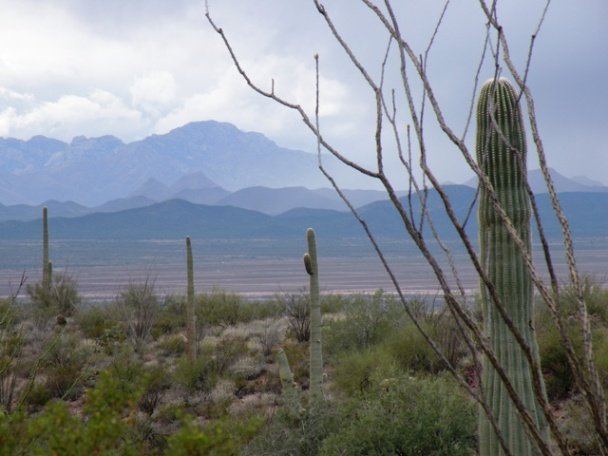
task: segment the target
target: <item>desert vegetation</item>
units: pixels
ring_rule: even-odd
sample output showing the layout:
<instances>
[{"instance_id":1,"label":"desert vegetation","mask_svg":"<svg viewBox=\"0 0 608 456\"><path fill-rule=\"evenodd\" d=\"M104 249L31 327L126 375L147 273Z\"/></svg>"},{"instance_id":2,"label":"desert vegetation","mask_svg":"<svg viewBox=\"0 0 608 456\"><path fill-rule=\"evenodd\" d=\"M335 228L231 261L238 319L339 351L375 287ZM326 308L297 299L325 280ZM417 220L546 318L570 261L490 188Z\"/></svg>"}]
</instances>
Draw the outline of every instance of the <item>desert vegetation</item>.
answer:
<instances>
[{"instance_id":1,"label":"desert vegetation","mask_svg":"<svg viewBox=\"0 0 608 456\"><path fill-rule=\"evenodd\" d=\"M57 318L64 310L58 303L2 301L0 327L0 402L0 444L3 454L355 454L474 454L477 446L476 407L447 372L445 363L431 350L393 296L380 290L372 295L322 296L323 403L311 409L309 339L301 330L310 324L306 305L296 313L294 307L307 301L307 294L283 295L265 302L247 302L236 295L217 290L195 295L197 357L193 362L187 352L187 301L184 296L157 297L152 284L133 284L112 303L92 306L83 301L61 322ZM547 324L547 310L539 306L536 316L541 361L549 398L574 454L598 454L597 443L588 434L589 416L565 359L564 349L554 328ZM425 328L439 341L450 360L476 387L480 378L448 311L421 301L412 301ZM588 280L585 294L592 310L593 333L598 349L597 363L604 382L608 382L608 361L603 348L608 342L608 291ZM563 293L563 312L573 313L575 300ZM281 357L288 361L288 376L281 375Z\"/></svg>"},{"instance_id":2,"label":"desert vegetation","mask_svg":"<svg viewBox=\"0 0 608 456\"><path fill-rule=\"evenodd\" d=\"M474 390L479 387L481 374L451 313L441 302L411 298L408 303L427 334L431 335L447 358L439 357L406 314L396 295L380 290L371 295L319 295L319 273L313 230L308 231L309 249L301 272L310 276L310 289L261 302L251 302L219 289L197 294L193 293L191 243L187 240L187 271L190 283L184 295L159 296L152 281L135 283L118 292L114 302L93 305L80 298L76 281L68 276L50 276L47 284L27 285L27 299L18 299L19 291L0 302L0 448L3 454L184 454L405 455L473 455L478 447L477 406L448 371L455 367ZM566 354L555 328L546 322L548 310L539 303L535 315L540 358L549 401L573 454L599 454L598 443L587 430L591 419L565 358ZM585 298L591 313L597 365L604 384L608 383L608 359L601 355L608 340L608 290L589 279L585 282ZM581 351L584 343L576 334L576 297L570 288L561 291L560 308ZM482 308L473 313L481 320Z\"/></svg>"}]
</instances>

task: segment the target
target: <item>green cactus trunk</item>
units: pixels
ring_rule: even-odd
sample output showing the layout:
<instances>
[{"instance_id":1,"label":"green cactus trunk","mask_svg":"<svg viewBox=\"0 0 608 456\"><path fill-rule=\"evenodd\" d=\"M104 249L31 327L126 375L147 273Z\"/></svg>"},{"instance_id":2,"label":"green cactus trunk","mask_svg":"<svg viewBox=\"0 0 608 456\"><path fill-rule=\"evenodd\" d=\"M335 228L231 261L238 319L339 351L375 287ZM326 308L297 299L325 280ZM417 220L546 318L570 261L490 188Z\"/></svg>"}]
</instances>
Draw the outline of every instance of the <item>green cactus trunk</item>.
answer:
<instances>
[{"instance_id":1,"label":"green cactus trunk","mask_svg":"<svg viewBox=\"0 0 608 456\"><path fill-rule=\"evenodd\" d=\"M49 290L51 285L51 281L49 263L49 242L48 219L48 211L47 207L43 207L42 213L43 231L43 247L42 270L42 285L44 290Z\"/></svg>"},{"instance_id":2,"label":"green cactus trunk","mask_svg":"<svg viewBox=\"0 0 608 456\"><path fill-rule=\"evenodd\" d=\"M318 405L323 402L323 392L322 388L323 380L323 364L321 334L321 312L319 290L319 282L315 235L314 229L310 228L307 231L308 252L304 256L305 267L310 279L310 383L310 400L311 410L317 408Z\"/></svg>"},{"instance_id":3,"label":"green cactus trunk","mask_svg":"<svg viewBox=\"0 0 608 456\"><path fill-rule=\"evenodd\" d=\"M194 284L193 261L191 240L188 236L186 239L187 267L187 297L186 304L187 322L186 335L187 339L186 344L186 349L188 358L192 363L196 358L196 322L194 292Z\"/></svg>"},{"instance_id":4,"label":"green cactus trunk","mask_svg":"<svg viewBox=\"0 0 608 456\"><path fill-rule=\"evenodd\" d=\"M286 355L283 349L279 349L277 353L277 358L279 369L279 375L281 383L283 400L287 411L289 415L294 417L298 415L300 406L299 401L298 392L296 388L293 375Z\"/></svg>"},{"instance_id":5,"label":"green cactus trunk","mask_svg":"<svg viewBox=\"0 0 608 456\"><path fill-rule=\"evenodd\" d=\"M477 160L480 167L493 185L497 197L529 251L531 250L530 224L530 204L525 185L526 173L526 149L525 134L516 94L510 83L502 78L496 81L490 79L481 88L478 104L477 119ZM516 327L537 357L538 353L533 327L533 290L532 283L521 253L494 209L488 191L481 185L478 215L480 250L482 267L495 287L499 298ZM486 288L482 283L481 290L484 329L493 350L524 404L535 419L538 426L546 434L546 422L534 394L530 367L523 352L493 303ZM528 456L540 454L534 442L530 439L501 379L488 360L484 358L482 380L484 398L490 406L504 440L511 453L517 456ZM495 432L485 414L480 412L480 456L499 456L504 454Z\"/></svg>"}]
</instances>

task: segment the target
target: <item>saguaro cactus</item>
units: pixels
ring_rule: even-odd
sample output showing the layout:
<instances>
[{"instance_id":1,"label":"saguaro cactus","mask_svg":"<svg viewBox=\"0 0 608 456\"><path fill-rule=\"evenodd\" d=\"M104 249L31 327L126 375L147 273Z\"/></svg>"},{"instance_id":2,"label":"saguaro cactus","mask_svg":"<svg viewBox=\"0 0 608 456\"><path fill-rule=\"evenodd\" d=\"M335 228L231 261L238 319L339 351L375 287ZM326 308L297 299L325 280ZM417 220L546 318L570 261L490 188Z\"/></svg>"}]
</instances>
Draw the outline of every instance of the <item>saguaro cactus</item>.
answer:
<instances>
[{"instance_id":1,"label":"saguaro cactus","mask_svg":"<svg viewBox=\"0 0 608 456\"><path fill-rule=\"evenodd\" d=\"M525 188L526 170L526 145L524 129L515 91L506 79L488 80L481 88L477 110L477 160L480 167L491 183L499 202L506 212L519 236L530 252L530 202ZM508 315L527 343L537 355L537 348L533 330L533 288L522 254L494 209L488 189L481 185L478 214L480 251L482 267L495 287L498 296ZM530 367L523 352L492 301L487 288L482 283L481 292L485 330L495 354L524 404L535 419L538 426L546 433L545 419L534 395ZM485 359L483 367L482 384L484 397L491 408L505 443L513 455L528 456L539 454L535 444L531 441L503 383L490 363ZM504 454L496 434L485 414L480 413L480 456L498 456Z\"/></svg>"},{"instance_id":2,"label":"saguaro cactus","mask_svg":"<svg viewBox=\"0 0 608 456\"><path fill-rule=\"evenodd\" d=\"M43 247L42 270L42 285L44 290L49 290L51 285L51 269L49 266L49 243L48 220L48 211L47 207L43 207L42 213L43 231Z\"/></svg>"},{"instance_id":3,"label":"saguaro cactus","mask_svg":"<svg viewBox=\"0 0 608 456\"><path fill-rule=\"evenodd\" d=\"M311 409L314 409L316 405L323 401L323 393L322 389L323 377L323 364L321 334L321 312L319 290L319 280L316 247L315 231L310 227L307 231L308 252L304 256L304 264L310 280L309 290L310 298L310 399Z\"/></svg>"},{"instance_id":4,"label":"saguaro cactus","mask_svg":"<svg viewBox=\"0 0 608 456\"><path fill-rule=\"evenodd\" d=\"M299 410L300 407L298 393L294 380L294 379L286 354L282 348L277 351L277 358L279 369L279 375L282 387L282 393L288 414L295 416Z\"/></svg>"},{"instance_id":5,"label":"saguaro cactus","mask_svg":"<svg viewBox=\"0 0 608 456\"><path fill-rule=\"evenodd\" d=\"M194 295L194 282L193 265L192 246L190 237L186 237L186 249L187 257L186 261L187 265L187 298L186 302L187 324L186 332L187 340L187 356L192 363L196 358L196 321Z\"/></svg>"}]
</instances>

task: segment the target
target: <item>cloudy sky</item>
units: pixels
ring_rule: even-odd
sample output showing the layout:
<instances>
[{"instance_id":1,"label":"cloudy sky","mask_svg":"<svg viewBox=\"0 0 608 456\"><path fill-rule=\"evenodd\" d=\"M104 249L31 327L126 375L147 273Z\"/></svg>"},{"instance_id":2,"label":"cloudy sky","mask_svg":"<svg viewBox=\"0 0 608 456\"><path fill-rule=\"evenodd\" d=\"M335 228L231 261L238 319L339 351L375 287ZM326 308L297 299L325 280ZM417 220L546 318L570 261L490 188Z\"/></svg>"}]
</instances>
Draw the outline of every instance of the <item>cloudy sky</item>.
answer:
<instances>
[{"instance_id":1,"label":"cloudy sky","mask_svg":"<svg viewBox=\"0 0 608 456\"><path fill-rule=\"evenodd\" d=\"M231 122L243 130L260 131L282 146L314 152L315 143L296 115L250 92L229 61L226 50L204 17L203 0L52 0L0 0L0 136L26 138L40 134L69 141L74 135L98 136L110 133L128 142L155 133L161 134L191 121L212 119ZM268 88L274 78L276 93L312 109L314 100L314 53L321 55L321 123L324 134L350 157L363 163L372 164L374 104L369 91L336 44L310 0L208 0L214 19L226 32L242 62L257 83ZM563 0L552 2L536 44L529 82L535 97L540 129L551 165L566 176L583 175L608 185L608 110L608 27L608 3L604 0ZM476 0L451 2L428 59L428 73L446 117L458 135L465 131L475 75L483 47L485 23ZM353 0L326 0L326 7L372 76L377 78L387 40L377 22L360 2ZM499 9L517 66L523 69L529 41L546 2L538 0L508 0ZM403 34L420 54L424 53L444 3L438 0L398 1ZM425 116L430 160L442 181L462 182L471 176L458 154L439 133L429 110ZM385 88L399 88L399 81L392 70L386 77ZM481 70L482 81L493 73L489 60ZM465 142L474 145L470 129ZM396 69L393 59L388 69Z\"/></svg>"}]
</instances>

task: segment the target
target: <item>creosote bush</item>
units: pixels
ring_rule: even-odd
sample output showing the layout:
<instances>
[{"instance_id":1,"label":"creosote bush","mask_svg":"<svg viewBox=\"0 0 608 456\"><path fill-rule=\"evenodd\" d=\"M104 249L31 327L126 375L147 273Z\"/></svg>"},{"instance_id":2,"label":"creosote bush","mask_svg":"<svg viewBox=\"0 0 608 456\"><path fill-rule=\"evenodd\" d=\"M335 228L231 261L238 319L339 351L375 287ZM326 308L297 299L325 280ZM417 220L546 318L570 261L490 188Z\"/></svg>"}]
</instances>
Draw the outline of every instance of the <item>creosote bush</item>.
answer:
<instances>
[{"instance_id":1,"label":"creosote bush","mask_svg":"<svg viewBox=\"0 0 608 456\"><path fill-rule=\"evenodd\" d=\"M141 354L143 351L159 312L159 301L154 289L154 283L148 280L140 284L132 284L124 291L119 296L116 301L116 308L127 328L127 333L131 341L136 352Z\"/></svg>"},{"instance_id":2,"label":"creosote bush","mask_svg":"<svg viewBox=\"0 0 608 456\"><path fill-rule=\"evenodd\" d=\"M40 318L48 318L55 315L60 314L64 316L72 316L77 310L81 302L81 298L78 292L76 280L67 274L53 274L49 289L45 288L42 283L38 283L25 287L32 303L34 311Z\"/></svg>"},{"instance_id":3,"label":"creosote bush","mask_svg":"<svg viewBox=\"0 0 608 456\"><path fill-rule=\"evenodd\" d=\"M284 308L288 323L288 327L290 332L298 342L307 342L310 337L310 310L308 302L309 298L307 294L303 293L294 293L290 294L286 294L278 298L278 300Z\"/></svg>"},{"instance_id":4,"label":"creosote bush","mask_svg":"<svg viewBox=\"0 0 608 456\"><path fill-rule=\"evenodd\" d=\"M378 455L405 455L469 456L474 454L476 443L476 407L445 377L433 378L412 378L404 375L392 378L372 377L372 386L361 395L355 396L338 405L337 419L340 424L322 443L319 454L328 456L373 454Z\"/></svg>"}]
</instances>

